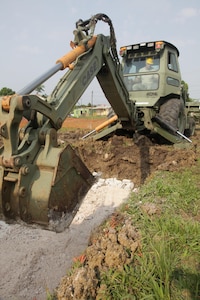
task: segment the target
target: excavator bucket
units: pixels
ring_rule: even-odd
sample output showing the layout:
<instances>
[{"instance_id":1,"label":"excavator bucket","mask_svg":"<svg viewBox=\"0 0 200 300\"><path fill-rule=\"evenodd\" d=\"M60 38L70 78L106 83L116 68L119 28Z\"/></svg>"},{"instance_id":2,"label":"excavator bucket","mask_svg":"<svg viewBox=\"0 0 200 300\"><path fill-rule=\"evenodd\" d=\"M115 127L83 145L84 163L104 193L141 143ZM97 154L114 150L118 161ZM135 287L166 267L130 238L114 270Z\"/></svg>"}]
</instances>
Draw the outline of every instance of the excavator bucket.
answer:
<instances>
[{"instance_id":1,"label":"excavator bucket","mask_svg":"<svg viewBox=\"0 0 200 300\"><path fill-rule=\"evenodd\" d=\"M0 134L3 146L0 149L0 214L1 218L7 221L12 220L21 220L29 224L38 224L50 230L60 231L69 226L80 205L82 200L94 182L94 178L88 169L77 155L69 144L65 148L58 145L57 131L61 126L64 119L60 118L60 111L56 109L45 101L34 95L23 96L18 95L0 97ZM24 115L29 124L25 127L23 132L19 130L21 121ZM37 112L40 112L43 117L40 125L40 120ZM33 118L30 116L33 112Z\"/></svg>"},{"instance_id":2,"label":"excavator bucket","mask_svg":"<svg viewBox=\"0 0 200 300\"><path fill-rule=\"evenodd\" d=\"M87 168L76 154L69 144L64 149L58 148L51 148L46 154L44 148L39 154L34 165L27 165L20 168L19 173L15 173L7 171L0 167L1 177L1 183L0 212L8 219L21 220L29 224L34 223L39 224L51 230L60 231L60 226L66 227L70 224L80 205L82 200L94 182L94 178Z\"/></svg>"}]
</instances>

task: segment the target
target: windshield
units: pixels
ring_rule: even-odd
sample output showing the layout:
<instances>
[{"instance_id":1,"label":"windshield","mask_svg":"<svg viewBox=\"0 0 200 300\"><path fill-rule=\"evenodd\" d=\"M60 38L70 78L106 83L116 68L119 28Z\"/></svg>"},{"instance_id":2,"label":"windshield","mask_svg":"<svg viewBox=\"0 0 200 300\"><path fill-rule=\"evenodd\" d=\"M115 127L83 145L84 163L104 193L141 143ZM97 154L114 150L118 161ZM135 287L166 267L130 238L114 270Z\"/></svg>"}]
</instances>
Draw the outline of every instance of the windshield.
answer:
<instances>
[{"instance_id":1,"label":"windshield","mask_svg":"<svg viewBox=\"0 0 200 300\"><path fill-rule=\"evenodd\" d=\"M149 57L130 57L127 59L123 61L124 65L124 69L123 70L125 83L129 91L144 90L154 90L158 89L159 79L159 75L155 72L159 70L160 66L160 60L159 55L155 55L157 56Z\"/></svg>"}]
</instances>

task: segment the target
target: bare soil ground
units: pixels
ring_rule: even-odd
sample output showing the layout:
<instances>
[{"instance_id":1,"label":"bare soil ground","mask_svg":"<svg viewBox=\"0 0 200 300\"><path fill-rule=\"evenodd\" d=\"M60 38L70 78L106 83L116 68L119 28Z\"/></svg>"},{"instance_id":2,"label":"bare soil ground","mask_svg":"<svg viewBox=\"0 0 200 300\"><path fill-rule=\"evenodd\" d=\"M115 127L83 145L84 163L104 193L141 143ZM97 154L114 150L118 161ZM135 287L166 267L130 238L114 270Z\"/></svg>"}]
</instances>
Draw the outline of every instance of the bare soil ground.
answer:
<instances>
[{"instance_id":1,"label":"bare soil ground","mask_svg":"<svg viewBox=\"0 0 200 300\"><path fill-rule=\"evenodd\" d=\"M115 177L119 179L123 179L126 178L131 180L138 186L144 183L145 179L153 172L157 170L165 170L169 171L180 170L185 167L193 165L196 161L198 156L197 151L200 131L196 131L196 135L192 138L193 143L184 142L179 145L162 145L156 144L144 136L141 136L135 140L128 137L115 135L106 141L102 141L82 140L81 137L87 132L89 132L94 129L96 125L92 124L90 120L88 125L87 120L81 119L70 119L65 122L65 126L69 126L75 130L60 135L60 138L69 141L71 144L77 151L79 155L91 172L101 172L103 178ZM79 127L79 130L75 129L75 125ZM92 129L87 131L88 126Z\"/></svg>"},{"instance_id":2,"label":"bare soil ground","mask_svg":"<svg viewBox=\"0 0 200 300\"><path fill-rule=\"evenodd\" d=\"M81 138L85 133L90 131L100 124L103 120L89 120L68 118L64 125L72 130L60 133L60 139L69 142L75 149L91 172L97 172L103 178L115 178L116 185L108 185L104 183L91 189L85 199L78 213L69 228L63 232L58 234L38 228L27 227L23 224L14 224L8 225L0 220L0 300L44 300L47 290L51 291L58 286L57 299L100 299L104 287L99 287L98 272L104 268L119 267L123 263L127 263L140 244L138 232L124 216L118 213L114 213L115 209L125 201L132 190L132 186L127 186L126 182L122 183L122 179L128 179L127 183L132 182L137 188L157 170L173 171L194 165L200 157L199 148L200 144L199 140L200 134L199 130L192 139L193 143L176 146L153 144L148 138L141 136L136 142L131 138L116 136L111 137L108 141L102 141L82 140ZM109 231L102 234L95 233L90 236L96 227L111 214ZM87 260L86 264L71 276L63 277L72 264L74 257L76 262L83 264ZM115 229L117 224L125 224L119 233ZM132 250L127 257L127 248ZM82 255L85 248L86 252Z\"/></svg>"}]
</instances>

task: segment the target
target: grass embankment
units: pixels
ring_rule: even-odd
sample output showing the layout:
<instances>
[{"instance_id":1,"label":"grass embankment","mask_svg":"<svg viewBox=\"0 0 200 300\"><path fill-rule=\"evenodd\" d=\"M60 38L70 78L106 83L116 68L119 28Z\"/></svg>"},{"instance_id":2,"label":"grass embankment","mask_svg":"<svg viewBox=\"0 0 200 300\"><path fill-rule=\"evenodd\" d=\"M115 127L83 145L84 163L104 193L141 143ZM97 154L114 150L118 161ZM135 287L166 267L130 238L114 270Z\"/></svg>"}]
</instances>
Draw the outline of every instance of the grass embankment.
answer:
<instances>
[{"instance_id":1,"label":"grass embankment","mask_svg":"<svg viewBox=\"0 0 200 300\"><path fill-rule=\"evenodd\" d=\"M141 238L140 248L132 256L131 263L123 266L119 269L114 269L110 268L102 272L98 275L99 281L99 286L104 286L100 299L107 300L131 299L140 300L148 299L157 300L195 300L200 299L200 163L198 166L179 172L159 172L153 175L140 189L137 193L133 193L130 199L122 209L122 214L126 215L128 219L131 218L133 226L137 228ZM127 253L131 250L127 248Z\"/></svg>"},{"instance_id":2,"label":"grass embankment","mask_svg":"<svg viewBox=\"0 0 200 300\"><path fill-rule=\"evenodd\" d=\"M171 299L176 300L180 299L189 300L200 299L200 168L199 164L197 167L181 172L168 173L168 172L157 173L149 182L140 189L139 193L133 195L129 202L127 212L132 218L133 222L141 233L141 256L136 255L131 264L124 267L122 271L114 270L110 270L104 274L103 279L106 289L105 299L136 299L141 300L145 299L166 300ZM145 213L141 210L141 206L144 205L154 204L155 213Z\"/></svg>"}]
</instances>

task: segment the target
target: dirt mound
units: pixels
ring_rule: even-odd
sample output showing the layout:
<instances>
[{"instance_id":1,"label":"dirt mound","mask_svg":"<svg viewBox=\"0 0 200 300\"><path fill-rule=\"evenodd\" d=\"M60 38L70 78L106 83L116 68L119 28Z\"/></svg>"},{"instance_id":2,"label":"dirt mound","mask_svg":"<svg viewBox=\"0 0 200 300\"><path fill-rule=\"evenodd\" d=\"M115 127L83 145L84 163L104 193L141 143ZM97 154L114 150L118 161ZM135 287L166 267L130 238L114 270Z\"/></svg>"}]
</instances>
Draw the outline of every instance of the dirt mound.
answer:
<instances>
[{"instance_id":1,"label":"dirt mound","mask_svg":"<svg viewBox=\"0 0 200 300\"><path fill-rule=\"evenodd\" d=\"M74 270L73 276L69 276L64 277L57 291L57 295L58 299L103 299L104 290L104 286L100 284L100 280L99 276L104 270L116 268L119 269L123 268L123 265L128 264L133 260L133 256L140 245L140 237L136 228L132 225L131 220L119 213L115 213L108 221L108 225L106 229L95 233L91 238L89 246L84 254L76 258L75 262L78 268ZM130 252L126 250L130 248Z\"/></svg>"},{"instance_id":2,"label":"dirt mound","mask_svg":"<svg viewBox=\"0 0 200 300\"><path fill-rule=\"evenodd\" d=\"M145 136L141 136L135 141L131 138L120 136L114 136L105 141L81 140L80 136L84 135L83 131L76 131L60 135L61 139L72 144L72 145L91 172L100 172L103 178L115 177L121 180L125 178L131 180L138 186L144 183L145 179L153 172L157 170L164 170L171 171L178 170L184 167L193 165L197 159L197 148L195 138L193 144L184 143L177 146L169 145L157 145L153 143Z\"/></svg>"}]
</instances>

